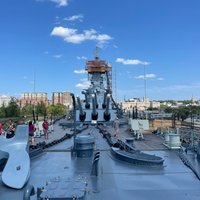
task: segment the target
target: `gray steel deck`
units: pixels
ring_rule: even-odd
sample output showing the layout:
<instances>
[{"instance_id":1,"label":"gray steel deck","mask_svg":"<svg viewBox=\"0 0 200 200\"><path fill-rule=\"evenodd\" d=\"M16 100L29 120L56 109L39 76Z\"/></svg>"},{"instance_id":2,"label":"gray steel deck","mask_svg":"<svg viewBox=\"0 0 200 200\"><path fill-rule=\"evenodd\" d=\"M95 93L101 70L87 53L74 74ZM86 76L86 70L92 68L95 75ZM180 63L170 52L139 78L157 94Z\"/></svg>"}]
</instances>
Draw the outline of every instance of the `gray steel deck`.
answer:
<instances>
[{"instance_id":1,"label":"gray steel deck","mask_svg":"<svg viewBox=\"0 0 200 200\"><path fill-rule=\"evenodd\" d=\"M119 200L126 199L130 200L134 199L139 200L153 200L157 199L168 200L175 200L179 199L184 200L195 200L200 198L200 182L189 168L186 167L182 162L175 151L167 150L165 149L153 151L154 150L144 152L158 155L164 158L164 167L159 167L139 166L126 163L113 158L110 153L110 148L105 139L104 140L97 129L91 129L90 132L96 139L96 150L100 150L100 162L99 160L100 173L98 178L90 176L91 162L91 158L80 158L72 157L71 152L69 150L73 143L73 138L65 141L55 146L51 147L51 150L61 150L56 152L46 152L31 161L31 176L29 180L30 184L34 185L35 188L43 186L52 179L59 178L65 179L72 178L76 178L80 177L88 182L86 200L105 200L114 199ZM22 190L14 190L4 187L0 181L0 200L16 199L19 200L23 199L23 194ZM67 152L61 152L62 148ZM32 197L31 199L36 199L36 197ZM89 131L86 129L85 133Z\"/></svg>"}]
</instances>

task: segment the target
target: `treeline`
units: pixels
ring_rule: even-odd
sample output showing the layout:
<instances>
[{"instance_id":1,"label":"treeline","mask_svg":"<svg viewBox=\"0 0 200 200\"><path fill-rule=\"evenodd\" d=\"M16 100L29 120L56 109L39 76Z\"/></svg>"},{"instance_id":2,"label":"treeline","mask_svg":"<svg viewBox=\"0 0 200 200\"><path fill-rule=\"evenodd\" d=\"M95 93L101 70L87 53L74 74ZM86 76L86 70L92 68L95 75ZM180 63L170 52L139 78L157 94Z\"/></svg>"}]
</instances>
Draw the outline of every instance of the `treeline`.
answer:
<instances>
[{"instance_id":1,"label":"treeline","mask_svg":"<svg viewBox=\"0 0 200 200\"><path fill-rule=\"evenodd\" d=\"M20 107L17 103L17 102L13 97L7 106L6 106L3 104L0 108L0 118L5 118L20 117L33 116L33 110L36 116L52 116L54 117L66 114L68 111L67 107L63 105L59 104L55 105L50 105L46 106L43 102L39 103L36 105L35 106L31 105L27 105L21 108Z\"/></svg>"},{"instance_id":2,"label":"treeline","mask_svg":"<svg viewBox=\"0 0 200 200\"><path fill-rule=\"evenodd\" d=\"M179 101L173 100L158 100L158 102L163 103L171 103L172 105L176 105L177 103L178 102L184 103L182 104L185 105L192 104L192 100L177 100Z\"/></svg>"},{"instance_id":3,"label":"treeline","mask_svg":"<svg viewBox=\"0 0 200 200\"><path fill-rule=\"evenodd\" d=\"M195 106L189 105L191 106L181 106L177 108L174 108L168 107L163 110L167 113L172 113L174 117L175 117L179 120L183 120L182 121L189 117L193 118L194 117L200 117L200 106Z\"/></svg>"}]
</instances>

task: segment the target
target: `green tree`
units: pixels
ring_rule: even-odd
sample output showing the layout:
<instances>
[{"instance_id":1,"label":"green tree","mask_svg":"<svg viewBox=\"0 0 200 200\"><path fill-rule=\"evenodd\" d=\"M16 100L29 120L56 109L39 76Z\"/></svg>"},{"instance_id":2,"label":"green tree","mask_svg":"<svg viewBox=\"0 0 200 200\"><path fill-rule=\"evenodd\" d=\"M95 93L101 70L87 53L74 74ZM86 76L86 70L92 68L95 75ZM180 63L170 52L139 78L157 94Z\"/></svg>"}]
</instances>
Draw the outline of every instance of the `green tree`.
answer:
<instances>
[{"instance_id":1,"label":"green tree","mask_svg":"<svg viewBox=\"0 0 200 200\"><path fill-rule=\"evenodd\" d=\"M179 113L179 115L182 121L184 121L189 115L189 109L186 107L180 107L178 111Z\"/></svg>"},{"instance_id":2,"label":"green tree","mask_svg":"<svg viewBox=\"0 0 200 200\"><path fill-rule=\"evenodd\" d=\"M5 112L6 110L6 117L19 117L20 115L20 109L18 105L16 100L13 98L12 97L8 105L8 107L7 105Z\"/></svg>"},{"instance_id":3,"label":"green tree","mask_svg":"<svg viewBox=\"0 0 200 200\"><path fill-rule=\"evenodd\" d=\"M61 104L56 104L58 105L50 105L47 107L47 111L48 115L53 115L54 117L66 114L67 112L67 107Z\"/></svg>"},{"instance_id":4,"label":"green tree","mask_svg":"<svg viewBox=\"0 0 200 200\"><path fill-rule=\"evenodd\" d=\"M160 109L156 108L153 108L151 107L146 109L149 111L156 111Z\"/></svg>"},{"instance_id":5,"label":"green tree","mask_svg":"<svg viewBox=\"0 0 200 200\"><path fill-rule=\"evenodd\" d=\"M46 115L46 107L44 103L42 102L38 103L35 107L35 109L39 116L40 115Z\"/></svg>"},{"instance_id":6,"label":"green tree","mask_svg":"<svg viewBox=\"0 0 200 200\"><path fill-rule=\"evenodd\" d=\"M3 104L0 108L0 116L1 118L5 118L6 116L6 107L4 103Z\"/></svg>"},{"instance_id":7,"label":"green tree","mask_svg":"<svg viewBox=\"0 0 200 200\"><path fill-rule=\"evenodd\" d=\"M54 113L55 107L54 105L48 105L47 108L47 114L50 115L52 113Z\"/></svg>"},{"instance_id":8,"label":"green tree","mask_svg":"<svg viewBox=\"0 0 200 200\"><path fill-rule=\"evenodd\" d=\"M21 115L25 116L32 115L33 109L33 105L28 104L30 105L25 105L21 110Z\"/></svg>"},{"instance_id":9,"label":"green tree","mask_svg":"<svg viewBox=\"0 0 200 200\"><path fill-rule=\"evenodd\" d=\"M8 105L5 110L6 112L6 117L19 117L20 115L20 109L18 105L17 104L17 100L16 102L15 98L12 97Z\"/></svg>"},{"instance_id":10,"label":"green tree","mask_svg":"<svg viewBox=\"0 0 200 200\"><path fill-rule=\"evenodd\" d=\"M61 115L66 114L67 110L66 106L59 104L57 104L55 108L55 112L57 115Z\"/></svg>"},{"instance_id":11,"label":"green tree","mask_svg":"<svg viewBox=\"0 0 200 200\"><path fill-rule=\"evenodd\" d=\"M167 113L173 113L173 108L169 107L166 107L164 111Z\"/></svg>"}]
</instances>

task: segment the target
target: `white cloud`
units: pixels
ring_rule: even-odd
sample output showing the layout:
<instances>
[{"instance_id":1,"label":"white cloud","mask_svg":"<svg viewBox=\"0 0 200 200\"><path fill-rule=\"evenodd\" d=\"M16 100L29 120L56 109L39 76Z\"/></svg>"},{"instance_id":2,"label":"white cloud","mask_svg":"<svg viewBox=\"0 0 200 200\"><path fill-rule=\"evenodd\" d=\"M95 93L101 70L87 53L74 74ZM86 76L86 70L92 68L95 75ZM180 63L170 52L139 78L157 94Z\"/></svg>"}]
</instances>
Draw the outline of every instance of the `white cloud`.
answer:
<instances>
[{"instance_id":1,"label":"white cloud","mask_svg":"<svg viewBox=\"0 0 200 200\"><path fill-rule=\"evenodd\" d=\"M149 65L150 63L151 62L142 61L135 59L130 59L118 58L117 57L116 62L121 63L125 65Z\"/></svg>"},{"instance_id":2,"label":"white cloud","mask_svg":"<svg viewBox=\"0 0 200 200\"><path fill-rule=\"evenodd\" d=\"M138 76L133 77L136 79L144 79L144 75L140 75Z\"/></svg>"},{"instance_id":3,"label":"white cloud","mask_svg":"<svg viewBox=\"0 0 200 200\"><path fill-rule=\"evenodd\" d=\"M98 42L100 44L106 43L107 42L112 39L112 37L106 34L98 34L96 30L92 29L88 30L84 30L83 33L77 33L78 30L76 29L67 28L60 26L56 27L55 26L51 33L52 36L57 36L63 38L64 40L65 41L69 43L79 44L87 40L90 40Z\"/></svg>"},{"instance_id":4,"label":"white cloud","mask_svg":"<svg viewBox=\"0 0 200 200\"><path fill-rule=\"evenodd\" d=\"M156 77L156 75L154 74L146 74L145 77L147 79L155 79ZM135 76L135 79L144 79L144 75L138 75L140 76Z\"/></svg>"},{"instance_id":5,"label":"white cloud","mask_svg":"<svg viewBox=\"0 0 200 200\"><path fill-rule=\"evenodd\" d=\"M1 99L2 98L4 98L8 97L8 96L4 94L0 94Z\"/></svg>"},{"instance_id":6,"label":"white cloud","mask_svg":"<svg viewBox=\"0 0 200 200\"><path fill-rule=\"evenodd\" d=\"M145 77L151 79L157 78L156 77L156 75L154 74L146 74Z\"/></svg>"},{"instance_id":7,"label":"white cloud","mask_svg":"<svg viewBox=\"0 0 200 200\"><path fill-rule=\"evenodd\" d=\"M59 7L63 6L67 6L68 5L68 1L70 0L50 0L51 2L55 2Z\"/></svg>"},{"instance_id":8,"label":"white cloud","mask_svg":"<svg viewBox=\"0 0 200 200\"><path fill-rule=\"evenodd\" d=\"M75 15L68 17L67 17L62 20L69 21L74 21L78 20L82 22L83 20L83 15L81 14L77 15Z\"/></svg>"},{"instance_id":9,"label":"white cloud","mask_svg":"<svg viewBox=\"0 0 200 200\"><path fill-rule=\"evenodd\" d=\"M161 81L162 81L165 79L161 77L156 78L158 77L156 75L151 73L152 74L146 74L145 77L146 75L146 79L156 80ZM144 75L138 75L140 76L136 76L133 78L138 79L144 79Z\"/></svg>"},{"instance_id":10,"label":"white cloud","mask_svg":"<svg viewBox=\"0 0 200 200\"><path fill-rule=\"evenodd\" d=\"M56 3L58 7L67 6L69 1L70 0L37 0L35 1L41 2L50 1Z\"/></svg>"},{"instance_id":11,"label":"white cloud","mask_svg":"<svg viewBox=\"0 0 200 200\"><path fill-rule=\"evenodd\" d=\"M79 74L85 74L87 72L83 69L79 70L74 70L74 73Z\"/></svg>"},{"instance_id":12,"label":"white cloud","mask_svg":"<svg viewBox=\"0 0 200 200\"><path fill-rule=\"evenodd\" d=\"M29 78L26 76L24 76L23 79L26 80Z\"/></svg>"},{"instance_id":13,"label":"white cloud","mask_svg":"<svg viewBox=\"0 0 200 200\"><path fill-rule=\"evenodd\" d=\"M60 54L55 54L57 55L54 55L51 57L56 58L60 58L64 55Z\"/></svg>"},{"instance_id":14,"label":"white cloud","mask_svg":"<svg viewBox=\"0 0 200 200\"><path fill-rule=\"evenodd\" d=\"M75 87L80 89L83 90L81 89L85 89L89 88L90 84L90 80L89 82L88 79L81 79L81 83L76 84Z\"/></svg>"},{"instance_id":15,"label":"white cloud","mask_svg":"<svg viewBox=\"0 0 200 200\"><path fill-rule=\"evenodd\" d=\"M77 56L76 58L79 60L87 60L87 57L83 56Z\"/></svg>"}]
</instances>

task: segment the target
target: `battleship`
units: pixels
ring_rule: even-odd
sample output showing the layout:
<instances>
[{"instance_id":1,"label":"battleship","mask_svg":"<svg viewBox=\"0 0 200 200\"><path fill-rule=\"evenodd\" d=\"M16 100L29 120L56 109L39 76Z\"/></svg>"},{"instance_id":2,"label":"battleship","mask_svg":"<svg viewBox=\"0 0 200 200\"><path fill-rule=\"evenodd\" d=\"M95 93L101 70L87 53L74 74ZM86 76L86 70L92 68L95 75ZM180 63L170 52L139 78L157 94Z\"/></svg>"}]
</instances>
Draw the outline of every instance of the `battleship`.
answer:
<instances>
[{"instance_id":1,"label":"battleship","mask_svg":"<svg viewBox=\"0 0 200 200\"><path fill-rule=\"evenodd\" d=\"M54 132L50 133L50 138L47 142L36 138L38 144L34 147L28 145L28 130L26 125L18 125L14 138L8 139L0 137L0 200L14 199L19 200L48 200L73 200L77 199L94 200L111 199L122 200L140 200L171 199L194 200L199 199L200 193L200 183L198 178L188 165L187 154L185 150L170 149L163 145L163 138L151 133L145 131L143 135L144 139L138 140L134 133L130 131L130 126L128 117L124 115L120 107L114 100L112 96L112 66L108 64L103 60L100 60L98 54L96 53L95 59L86 62L85 70L87 71L90 84L88 89L83 90L84 100L71 94L73 101L72 122L65 117L54 121ZM142 124L139 119L135 119L134 123Z\"/></svg>"}]
</instances>

